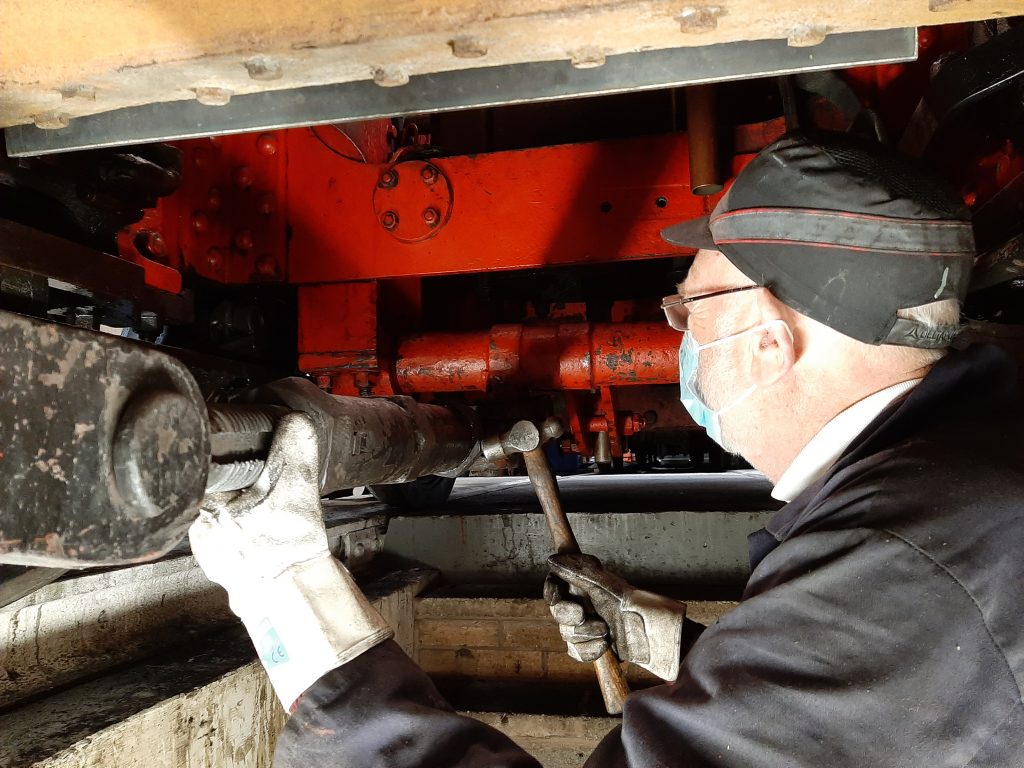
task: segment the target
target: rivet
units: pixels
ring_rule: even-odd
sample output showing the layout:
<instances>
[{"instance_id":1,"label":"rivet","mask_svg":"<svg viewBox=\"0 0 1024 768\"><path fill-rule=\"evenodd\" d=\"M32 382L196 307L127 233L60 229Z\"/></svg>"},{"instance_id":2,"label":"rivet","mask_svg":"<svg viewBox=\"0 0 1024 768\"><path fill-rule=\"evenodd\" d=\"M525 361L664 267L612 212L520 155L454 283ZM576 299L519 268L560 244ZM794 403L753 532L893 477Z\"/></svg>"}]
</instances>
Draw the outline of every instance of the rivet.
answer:
<instances>
[{"instance_id":1,"label":"rivet","mask_svg":"<svg viewBox=\"0 0 1024 768\"><path fill-rule=\"evenodd\" d=\"M206 106L223 106L228 104L233 94L232 90L218 87L205 87L199 87L194 89L197 101Z\"/></svg>"},{"instance_id":2,"label":"rivet","mask_svg":"<svg viewBox=\"0 0 1024 768\"><path fill-rule=\"evenodd\" d=\"M206 148L198 147L193 150L193 164L198 168L203 168L208 164L209 154Z\"/></svg>"},{"instance_id":3,"label":"rivet","mask_svg":"<svg viewBox=\"0 0 1024 768\"><path fill-rule=\"evenodd\" d=\"M236 168L233 176L235 184L240 188L245 189L249 187L253 184L253 177L251 169L247 166L242 165Z\"/></svg>"},{"instance_id":4,"label":"rivet","mask_svg":"<svg viewBox=\"0 0 1024 768\"><path fill-rule=\"evenodd\" d=\"M823 25L798 25L791 30L787 39L787 45L791 47L808 47L815 46L823 42L826 38L829 29Z\"/></svg>"},{"instance_id":5,"label":"rivet","mask_svg":"<svg viewBox=\"0 0 1024 768\"><path fill-rule=\"evenodd\" d=\"M431 165L425 165L421 171L421 179L427 184L432 184L437 181L439 173L437 168Z\"/></svg>"},{"instance_id":6,"label":"rivet","mask_svg":"<svg viewBox=\"0 0 1024 768\"><path fill-rule=\"evenodd\" d=\"M570 62L573 67L579 69L587 69L596 68L604 65L606 61L605 53L599 48L592 46L588 46L577 50L572 53Z\"/></svg>"},{"instance_id":7,"label":"rivet","mask_svg":"<svg viewBox=\"0 0 1024 768\"><path fill-rule=\"evenodd\" d=\"M725 8L715 5L706 6L689 6L684 8L676 18L683 33L704 33L715 30L718 25L719 18L725 14Z\"/></svg>"},{"instance_id":8,"label":"rivet","mask_svg":"<svg viewBox=\"0 0 1024 768\"><path fill-rule=\"evenodd\" d=\"M276 154L277 150L277 137L269 133L264 133L257 138L257 150L262 154L268 156L272 156Z\"/></svg>"},{"instance_id":9,"label":"rivet","mask_svg":"<svg viewBox=\"0 0 1024 768\"><path fill-rule=\"evenodd\" d=\"M63 100L75 99L76 98L91 101L95 101L96 97L96 90L95 86L80 84L67 84L60 88L60 93Z\"/></svg>"},{"instance_id":10,"label":"rivet","mask_svg":"<svg viewBox=\"0 0 1024 768\"><path fill-rule=\"evenodd\" d=\"M388 189L395 187L398 183L398 172L392 169L390 169L383 172L379 180L378 184L380 188Z\"/></svg>"},{"instance_id":11,"label":"rivet","mask_svg":"<svg viewBox=\"0 0 1024 768\"><path fill-rule=\"evenodd\" d=\"M258 208L259 212L265 216L269 216L273 214L276 208L276 196L272 193L265 193L259 197Z\"/></svg>"},{"instance_id":12,"label":"rivet","mask_svg":"<svg viewBox=\"0 0 1024 768\"><path fill-rule=\"evenodd\" d=\"M211 211L215 211L219 210L222 204L222 194L219 188L215 187L210 187L208 194L207 204Z\"/></svg>"},{"instance_id":13,"label":"rivet","mask_svg":"<svg viewBox=\"0 0 1024 768\"><path fill-rule=\"evenodd\" d=\"M250 78L259 81L266 81L278 79L282 77L282 66L278 61L270 57L264 56L254 56L243 63Z\"/></svg>"},{"instance_id":14,"label":"rivet","mask_svg":"<svg viewBox=\"0 0 1024 768\"><path fill-rule=\"evenodd\" d=\"M394 229L398 224L398 215L393 211L386 211L381 215L380 222L383 227L389 231Z\"/></svg>"},{"instance_id":15,"label":"rivet","mask_svg":"<svg viewBox=\"0 0 1024 768\"><path fill-rule=\"evenodd\" d=\"M409 80L409 75L405 70L395 67L377 67L372 70L372 75L374 83L383 87L392 87L401 86L407 84Z\"/></svg>"},{"instance_id":16,"label":"rivet","mask_svg":"<svg viewBox=\"0 0 1024 768\"><path fill-rule=\"evenodd\" d=\"M423 212L423 220L430 228L436 227L440 219L440 215L436 208L430 207Z\"/></svg>"},{"instance_id":17,"label":"rivet","mask_svg":"<svg viewBox=\"0 0 1024 768\"><path fill-rule=\"evenodd\" d=\"M235 246L240 250L246 251L251 249L253 246L253 239L252 232L247 229L243 229L236 232L233 239Z\"/></svg>"},{"instance_id":18,"label":"rivet","mask_svg":"<svg viewBox=\"0 0 1024 768\"><path fill-rule=\"evenodd\" d=\"M202 211L198 211L194 213L191 223L193 230L198 233L203 233L209 230L209 217Z\"/></svg>"},{"instance_id":19,"label":"rivet","mask_svg":"<svg viewBox=\"0 0 1024 768\"><path fill-rule=\"evenodd\" d=\"M265 254L260 256L255 265L258 273L266 277L276 277L278 270L277 265L273 257L269 254Z\"/></svg>"},{"instance_id":20,"label":"rivet","mask_svg":"<svg viewBox=\"0 0 1024 768\"><path fill-rule=\"evenodd\" d=\"M457 58L477 58L485 56L489 50L479 41L474 38L467 36L459 36L448 42L453 54Z\"/></svg>"},{"instance_id":21,"label":"rivet","mask_svg":"<svg viewBox=\"0 0 1024 768\"><path fill-rule=\"evenodd\" d=\"M223 267L223 251L221 248L211 247L207 252L207 263L211 271L218 272Z\"/></svg>"},{"instance_id":22,"label":"rivet","mask_svg":"<svg viewBox=\"0 0 1024 768\"><path fill-rule=\"evenodd\" d=\"M33 124L38 128L48 130L54 130L68 127L71 118L68 114L60 112L51 112L32 116Z\"/></svg>"}]
</instances>

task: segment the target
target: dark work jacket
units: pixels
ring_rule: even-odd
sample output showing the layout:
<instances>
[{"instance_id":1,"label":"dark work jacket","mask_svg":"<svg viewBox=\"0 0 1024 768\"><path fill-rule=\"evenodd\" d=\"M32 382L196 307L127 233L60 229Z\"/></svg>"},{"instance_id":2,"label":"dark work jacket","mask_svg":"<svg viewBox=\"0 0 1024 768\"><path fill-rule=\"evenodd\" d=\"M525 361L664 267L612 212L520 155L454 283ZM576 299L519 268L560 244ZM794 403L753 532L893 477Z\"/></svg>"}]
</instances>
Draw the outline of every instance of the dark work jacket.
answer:
<instances>
[{"instance_id":1,"label":"dark work jacket","mask_svg":"<svg viewBox=\"0 0 1024 768\"><path fill-rule=\"evenodd\" d=\"M585 764L592 767L730 766L773 767L895 766L1024 768L1024 416L1017 401L1015 365L995 347L976 346L943 359L909 395L889 407L862 433L827 474L781 510L752 541L754 569L740 605L703 633L685 656L678 681L630 695L621 726L610 733ZM304 696L277 746L277 766L533 768L538 764L500 733L451 711L425 675L389 641L325 676Z\"/></svg>"}]
</instances>

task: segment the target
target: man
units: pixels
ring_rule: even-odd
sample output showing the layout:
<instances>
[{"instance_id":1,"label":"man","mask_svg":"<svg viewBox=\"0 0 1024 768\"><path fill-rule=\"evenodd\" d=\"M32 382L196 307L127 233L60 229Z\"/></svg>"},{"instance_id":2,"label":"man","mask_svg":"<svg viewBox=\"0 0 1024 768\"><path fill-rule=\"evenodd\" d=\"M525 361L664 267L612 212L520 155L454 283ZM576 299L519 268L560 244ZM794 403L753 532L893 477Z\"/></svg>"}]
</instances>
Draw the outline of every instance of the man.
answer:
<instances>
[{"instance_id":1,"label":"man","mask_svg":"<svg viewBox=\"0 0 1024 768\"><path fill-rule=\"evenodd\" d=\"M1024 755L1024 448L1014 366L999 350L984 346L951 352L974 253L968 213L944 184L888 150L850 137L787 137L766 149L744 170L709 219L666 229L668 241L700 249L679 295L664 301L669 323L685 332L680 354L682 401L713 438L744 456L775 483L775 495L789 502L750 542L753 572L740 605L696 638L680 604L633 590L588 557L555 556L545 593L574 658L590 661L612 642L620 657L640 663L674 682L629 696L622 721L588 760L587 766L1023 766ZM452 712L423 673L386 637L387 629L326 550L317 498L315 440L302 416L284 421L263 480L239 499L217 500L192 529L194 553L212 578L224 584L253 637L286 708L299 701L277 749L279 765L533 767L537 763L497 732Z\"/></svg>"}]
</instances>

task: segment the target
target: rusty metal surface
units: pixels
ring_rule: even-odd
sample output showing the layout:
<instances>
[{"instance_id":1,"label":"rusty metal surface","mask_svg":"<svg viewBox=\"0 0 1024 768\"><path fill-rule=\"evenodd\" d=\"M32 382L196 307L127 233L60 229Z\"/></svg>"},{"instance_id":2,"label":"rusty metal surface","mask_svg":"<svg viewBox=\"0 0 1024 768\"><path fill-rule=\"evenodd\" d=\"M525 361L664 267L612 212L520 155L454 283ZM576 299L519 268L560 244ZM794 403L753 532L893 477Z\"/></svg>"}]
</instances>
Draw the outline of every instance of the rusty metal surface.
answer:
<instances>
[{"instance_id":1,"label":"rusty metal surface","mask_svg":"<svg viewBox=\"0 0 1024 768\"><path fill-rule=\"evenodd\" d=\"M463 467L479 453L479 438L469 420L457 411L438 405L421 404L408 397L379 398L337 397L324 392L309 380L294 378L276 382L253 395L264 403L279 403L295 410L306 412L312 417L319 436L322 473L321 487L325 494L355 486L406 482L425 475L449 472Z\"/></svg>"},{"instance_id":2,"label":"rusty metal surface","mask_svg":"<svg viewBox=\"0 0 1024 768\"><path fill-rule=\"evenodd\" d=\"M211 404L208 409L211 437L211 462L206 488L207 493L240 490L255 483L263 469L265 459L270 448L276 423L289 409L270 405L255 405Z\"/></svg>"},{"instance_id":3,"label":"rusty metal surface","mask_svg":"<svg viewBox=\"0 0 1024 768\"><path fill-rule=\"evenodd\" d=\"M716 118L717 104L715 86L711 84L702 84L689 87L685 90L687 121L687 131L690 137L689 153L690 167L690 187L695 195L715 195L723 189L723 182L719 168L718 145Z\"/></svg>"},{"instance_id":4,"label":"rusty metal surface","mask_svg":"<svg viewBox=\"0 0 1024 768\"><path fill-rule=\"evenodd\" d=\"M107 335L63 327L7 313L0 313L0 382L6 397L0 402L0 421L7 435L0 451L0 480L6 492L0 506L0 562L57 567L138 562L163 554L182 538L195 513L205 485L210 450L206 411L197 385L181 363L149 348Z\"/></svg>"},{"instance_id":5,"label":"rusty metal surface","mask_svg":"<svg viewBox=\"0 0 1024 768\"><path fill-rule=\"evenodd\" d=\"M484 332L468 333L438 333L405 339L399 343L394 385L403 393L481 391L508 386L555 390L590 390L598 387L672 383L678 381L678 363L679 333L663 323L635 323L601 324L572 323L555 325L501 325Z\"/></svg>"}]
</instances>

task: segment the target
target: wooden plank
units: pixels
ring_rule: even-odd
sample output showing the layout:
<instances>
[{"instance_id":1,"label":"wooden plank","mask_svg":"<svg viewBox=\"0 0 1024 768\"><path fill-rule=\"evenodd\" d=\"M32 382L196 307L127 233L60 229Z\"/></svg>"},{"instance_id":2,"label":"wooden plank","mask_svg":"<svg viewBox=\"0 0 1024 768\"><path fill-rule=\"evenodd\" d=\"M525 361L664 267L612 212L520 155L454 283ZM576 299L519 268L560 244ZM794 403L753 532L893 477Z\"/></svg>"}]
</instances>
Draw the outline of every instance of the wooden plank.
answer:
<instances>
[{"instance_id":1,"label":"wooden plank","mask_svg":"<svg viewBox=\"0 0 1024 768\"><path fill-rule=\"evenodd\" d=\"M636 51L759 39L788 39L792 45L811 45L834 33L961 22L1024 13L1024 0L859 0L843 3L826 0L726 0L710 3L697 0L516 0L404 0L386 5L373 0L308 0L300 4L241 0L5 0L5 22L0 28L0 126L28 123L57 128L77 116L148 103L196 98L207 103L222 102L235 94L372 79L384 86L400 86L410 75L536 61L566 61L566 66L599 67L606 56Z\"/></svg>"}]
</instances>

